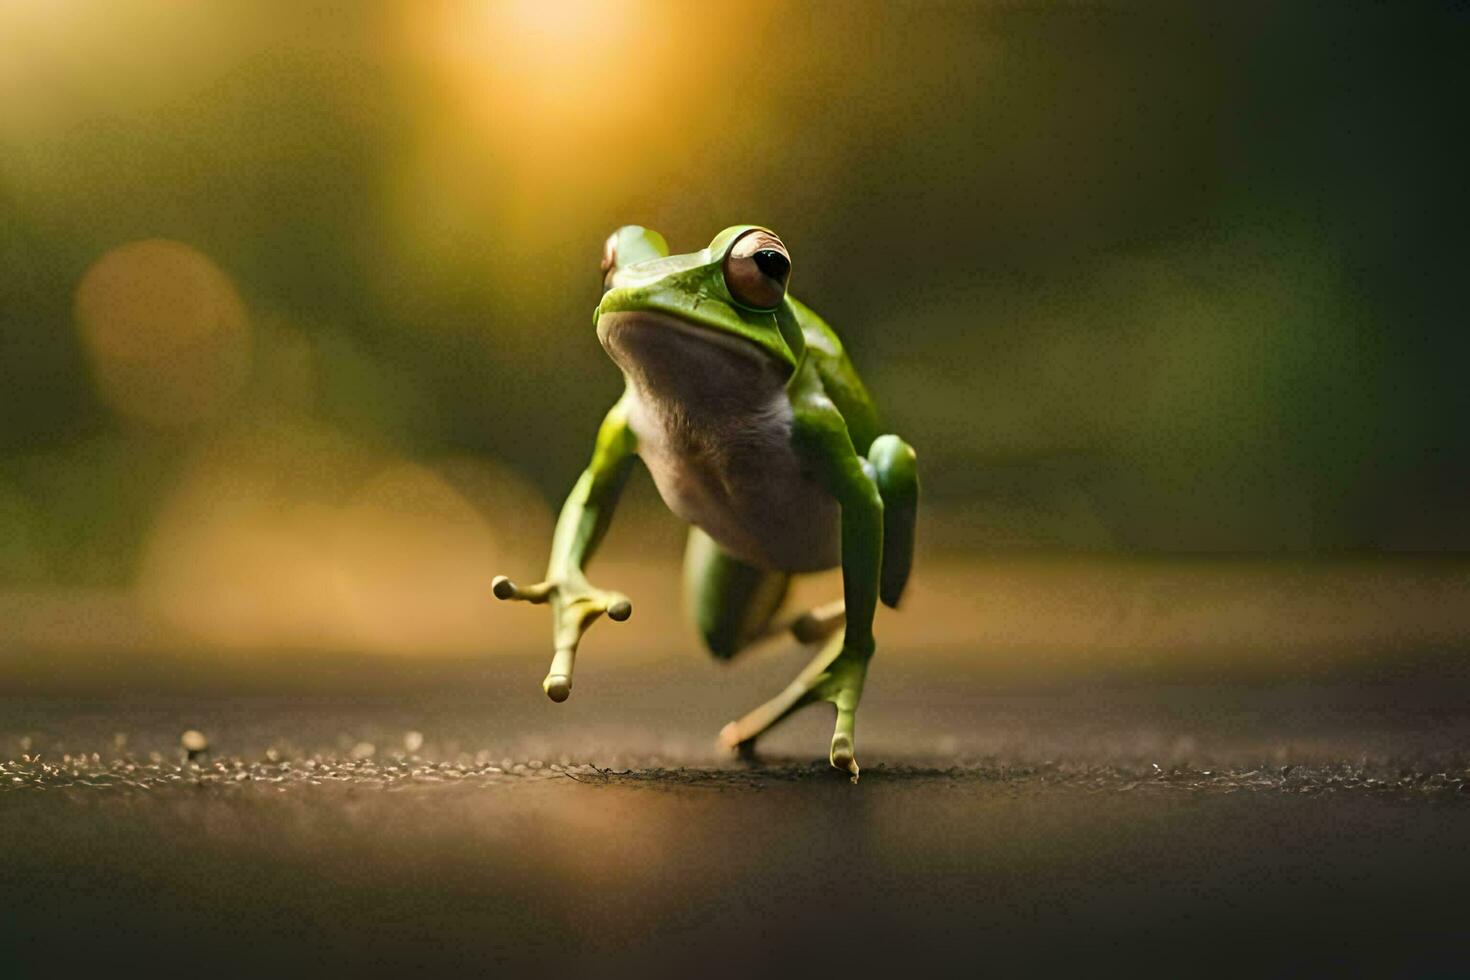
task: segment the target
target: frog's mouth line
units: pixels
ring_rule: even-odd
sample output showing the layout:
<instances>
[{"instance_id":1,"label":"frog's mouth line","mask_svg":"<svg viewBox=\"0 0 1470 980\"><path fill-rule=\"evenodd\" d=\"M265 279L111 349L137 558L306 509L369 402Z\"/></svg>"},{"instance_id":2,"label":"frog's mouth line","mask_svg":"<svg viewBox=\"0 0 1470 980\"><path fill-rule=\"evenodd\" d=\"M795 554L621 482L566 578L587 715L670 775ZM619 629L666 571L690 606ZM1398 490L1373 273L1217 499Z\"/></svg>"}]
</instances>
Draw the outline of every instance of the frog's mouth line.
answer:
<instances>
[{"instance_id":1,"label":"frog's mouth line","mask_svg":"<svg viewBox=\"0 0 1470 980\"><path fill-rule=\"evenodd\" d=\"M596 329L599 340L610 356L621 364L619 353L627 349L630 331L636 334L651 331L672 330L685 337L693 338L703 343L721 347L751 361L766 363L779 363L772 356L756 343L712 328L699 326L672 315L655 311L617 311L601 314L598 318Z\"/></svg>"}]
</instances>

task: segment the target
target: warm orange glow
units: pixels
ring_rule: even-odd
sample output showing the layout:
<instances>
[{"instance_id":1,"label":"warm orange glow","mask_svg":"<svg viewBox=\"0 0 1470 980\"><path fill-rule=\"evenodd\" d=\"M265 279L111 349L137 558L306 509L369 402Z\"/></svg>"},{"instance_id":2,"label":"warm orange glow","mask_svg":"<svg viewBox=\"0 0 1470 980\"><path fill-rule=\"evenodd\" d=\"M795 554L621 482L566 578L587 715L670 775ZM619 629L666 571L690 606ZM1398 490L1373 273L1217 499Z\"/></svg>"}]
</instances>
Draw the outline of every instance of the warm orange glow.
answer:
<instances>
[{"instance_id":1,"label":"warm orange glow","mask_svg":"<svg viewBox=\"0 0 1470 980\"><path fill-rule=\"evenodd\" d=\"M640 0L612 3L589 0L516 1L412 5L407 11L399 42L436 90L433 111L421 117L414 143L388 181L393 220L381 236L390 250L384 270L433 286L449 286L470 276L489 285L531 294L565 289L535 274L546 253L565 246L565 228L605 211L608 228L632 218L615 204L651 187L668 186L695 171L717 173L721 161L708 148L717 144L744 150L735 135L755 117L745 96L733 103L729 94L732 47L694 42L678 28L694 9ZM710 8L698 16L700 32L720 33L734 13L733 8ZM743 14L743 30L759 29L764 14Z\"/></svg>"},{"instance_id":2,"label":"warm orange glow","mask_svg":"<svg viewBox=\"0 0 1470 980\"><path fill-rule=\"evenodd\" d=\"M359 648L385 652L479 649L494 627L485 598L484 570L512 549L503 546L491 519L498 525L510 524L506 514L488 515L478 510L435 470L419 464L397 463L372 476L334 516L336 531L332 549L337 565L337 588ZM505 481L508 499L521 496L513 478L485 463L488 479ZM539 501L531 521L547 528L550 519Z\"/></svg>"},{"instance_id":3,"label":"warm orange glow","mask_svg":"<svg viewBox=\"0 0 1470 980\"><path fill-rule=\"evenodd\" d=\"M424 465L382 456L329 429L279 429L249 437L227 439L205 450L172 499L165 503L146 555L140 593L146 605L170 627L217 648L351 649L404 654L481 652L495 633L487 568L535 566L551 529L551 514L539 494L511 472L488 462L460 458Z\"/></svg>"}]
</instances>

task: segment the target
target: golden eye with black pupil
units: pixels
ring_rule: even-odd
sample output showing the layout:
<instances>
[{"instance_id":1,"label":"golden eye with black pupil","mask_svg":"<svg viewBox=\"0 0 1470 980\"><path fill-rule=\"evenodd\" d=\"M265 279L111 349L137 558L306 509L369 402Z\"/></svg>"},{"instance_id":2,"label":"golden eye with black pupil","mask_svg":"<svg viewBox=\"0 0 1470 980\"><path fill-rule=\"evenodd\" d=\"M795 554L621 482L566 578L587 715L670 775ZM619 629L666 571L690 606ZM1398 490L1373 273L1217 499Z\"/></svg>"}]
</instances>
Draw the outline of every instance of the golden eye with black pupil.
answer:
<instances>
[{"instance_id":1,"label":"golden eye with black pupil","mask_svg":"<svg viewBox=\"0 0 1470 980\"><path fill-rule=\"evenodd\" d=\"M784 297L791 270L791 260L783 243L771 232L753 228L741 236L731 248L726 258L723 271L727 288L735 302L755 309L766 310L778 307Z\"/></svg>"}]
</instances>

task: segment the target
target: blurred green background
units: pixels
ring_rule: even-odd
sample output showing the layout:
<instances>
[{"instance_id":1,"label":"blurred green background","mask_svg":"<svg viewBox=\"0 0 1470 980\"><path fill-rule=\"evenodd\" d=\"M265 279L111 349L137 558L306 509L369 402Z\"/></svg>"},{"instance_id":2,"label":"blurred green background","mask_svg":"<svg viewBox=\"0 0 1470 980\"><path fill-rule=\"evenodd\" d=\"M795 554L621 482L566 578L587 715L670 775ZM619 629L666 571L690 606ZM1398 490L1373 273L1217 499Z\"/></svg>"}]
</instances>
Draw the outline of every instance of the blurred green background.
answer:
<instances>
[{"instance_id":1,"label":"blurred green background","mask_svg":"<svg viewBox=\"0 0 1470 980\"><path fill-rule=\"evenodd\" d=\"M794 253L793 291L840 330L888 419L922 454L932 553L1344 553L1470 550L1470 440L1464 283L1470 22L1463 4L755 3L616 2L186 3L169 0L0 0L0 589L134 589L174 624L301 622L328 591L375 624L322 637L319 622L271 634L272 642L349 644L367 634L416 643L423 624L483 598L489 575L542 562L553 510L585 459L596 423L621 384L591 331L601 241L617 224L646 223L689 252L727 224L754 220L777 229ZM437 597L403 623L379 612L410 584ZM629 507L654 510L646 485Z\"/></svg>"}]
</instances>

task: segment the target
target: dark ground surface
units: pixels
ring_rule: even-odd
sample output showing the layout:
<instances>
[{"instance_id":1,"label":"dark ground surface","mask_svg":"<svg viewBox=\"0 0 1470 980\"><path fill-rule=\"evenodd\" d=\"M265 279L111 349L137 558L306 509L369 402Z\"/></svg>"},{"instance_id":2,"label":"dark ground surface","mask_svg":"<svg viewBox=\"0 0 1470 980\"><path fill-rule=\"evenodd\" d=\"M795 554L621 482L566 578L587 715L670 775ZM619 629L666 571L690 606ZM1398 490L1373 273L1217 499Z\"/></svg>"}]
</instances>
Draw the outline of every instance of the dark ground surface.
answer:
<instances>
[{"instance_id":1,"label":"dark ground surface","mask_svg":"<svg viewBox=\"0 0 1470 980\"><path fill-rule=\"evenodd\" d=\"M760 764L730 761L711 747L719 724L779 687L797 661L778 653L726 671L699 659L621 667L585 658L571 702L557 707L540 695L541 658L458 664L320 663L311 687L341 692L328 700L260 675L221 672L209 684L122 677L111 696L75 699L34 691L0 700L0 836L4 849L0 942L6 976L47 976L80 961L132 969L384 974L424 967L447 973L566 976L893 973L1080 972L1454 976L1470 971L1465 897L1470 876L1470 687L1460 658L1394 672L1249 685L1101 677L1022 689L943 662L888 657L876 665L858 730L863 779L854 787L822 763L830 719L815 709L772 737ZM209 734L212 753L192 765L182 761L178 734L189 727Z\"/></svg>"}]
</instances>

